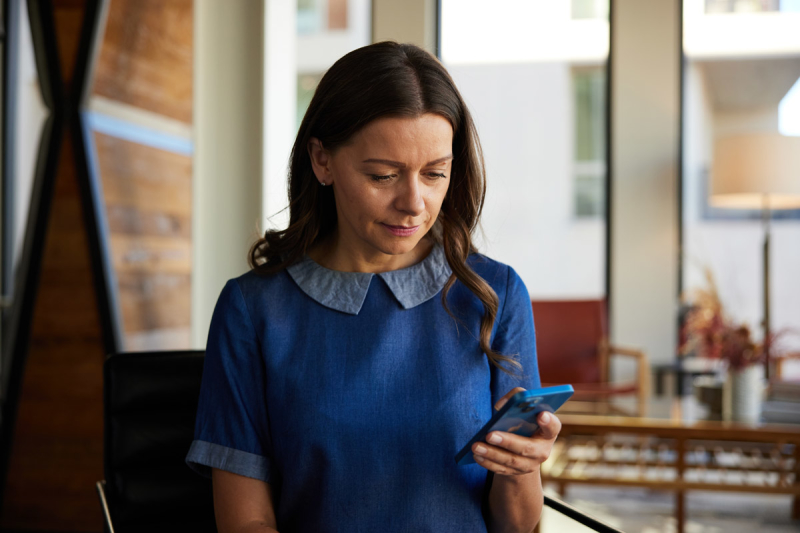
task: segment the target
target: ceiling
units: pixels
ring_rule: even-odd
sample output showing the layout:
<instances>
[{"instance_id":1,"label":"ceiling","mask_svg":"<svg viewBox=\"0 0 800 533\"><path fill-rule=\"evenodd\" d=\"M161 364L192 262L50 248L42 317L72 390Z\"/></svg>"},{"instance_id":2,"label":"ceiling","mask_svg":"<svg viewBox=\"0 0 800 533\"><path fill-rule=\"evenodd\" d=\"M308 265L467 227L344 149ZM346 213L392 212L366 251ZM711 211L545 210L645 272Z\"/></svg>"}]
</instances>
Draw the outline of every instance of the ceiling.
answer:
<instances>
[{"instance_id":1,"label":"ceiling","mask_svg":"<svg viewBox=\"0 0 800 533\"><path fill-rule=\"evenodd\" d=\"M780 101L800 78L800 57L769 58L738 60L697 61L704 72L715 111L734 111L777 106Z\"/></svg>"}]
</instances>

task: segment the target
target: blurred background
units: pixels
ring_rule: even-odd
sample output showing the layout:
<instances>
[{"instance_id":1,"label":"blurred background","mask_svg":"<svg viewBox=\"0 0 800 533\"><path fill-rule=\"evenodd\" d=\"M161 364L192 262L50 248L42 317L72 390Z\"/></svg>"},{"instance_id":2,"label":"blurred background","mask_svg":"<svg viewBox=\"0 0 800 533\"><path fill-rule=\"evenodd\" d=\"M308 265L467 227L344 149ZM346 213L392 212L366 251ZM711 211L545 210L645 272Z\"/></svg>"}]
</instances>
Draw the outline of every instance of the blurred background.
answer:
<instances>
[{"instance_id":1,"label":"blurred background","mask_svg":"<svg viewBox=\"0 0 800 533\"><path fill-rule=\"evenodd\" d=\"M214 302L226 280L247 271L247 247L266 229L286 225L286 167L295 133L321 76L336 59L356 48L385 39L413 42L436 54L451 72L477 123L486 161L488 189L478 245L482 252L517 269L534 301L598 301L603 305L605 338L641 348L649 363L647 379L683 379L676 366L687 354L681 334L696 289L708 290L710 273L727 321L747 326L755 344L779 332L781 353L800 352L800 110L800 0L109 0L3 1L2 201L0 205L2 306L0 385L5 483L0 520L1 531L99 531L102 525L92 484L102 478L102 363L107 352L203 349ZM617 382L642 376L631 362L613 361L608 379ZM668 531L676 525L657 518L632 525L630 531ZM786 358L781 379L798 379L800 362ZM746 176L725 177L722 162L734 169L757 169ZM587 501L614 501L623 496L580 493ZM769 363L758 379L770 378Z\"/></svg>"}]
</instances>

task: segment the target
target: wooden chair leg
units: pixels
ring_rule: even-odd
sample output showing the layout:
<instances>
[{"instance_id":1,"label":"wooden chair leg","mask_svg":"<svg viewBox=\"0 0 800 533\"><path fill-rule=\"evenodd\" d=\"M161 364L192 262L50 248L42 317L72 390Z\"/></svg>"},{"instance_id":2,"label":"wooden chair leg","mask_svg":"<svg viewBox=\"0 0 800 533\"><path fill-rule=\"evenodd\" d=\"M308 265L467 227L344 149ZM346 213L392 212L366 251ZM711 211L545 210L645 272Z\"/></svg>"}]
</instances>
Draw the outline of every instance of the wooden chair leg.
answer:
<instances>
[{"instance_id":1,"label":"wooden chair leg","mask_svg":"<svg viewBox=\"0 0 800 533\"><path fill-rule=\"evenodd\" d=\"M676 527L676 533L684 533L685 509L685 495L684 491L677 491L676 496L675 517L677 522Z\"/></svg>"},{"instance_id":2,"label":"wooden chair leg","mask_svg":"<svg viewBox=\"0 0 800 533\"><path fill-rule=\"evenodd\" d=\"M638 404L637 409L637 415L642 418L647 416L647 408L651 393L651 372L648 364L641 359L638 363L638 378L639 382L638 386L637 397Z\"/></svg>"},{"instance_id":3,"label":"wooden chair leg","mask_svg":"<svg viewBox=\"0 0 800 533\"><path fill-rule=\"evenodd\" d=\"M795 479L794 484L796 487L800 487L800 444L795 444L794 455L794 461ZM800 520L800 495L794 495L792 503L792 520Z\"/></svg>"}]
</instances>

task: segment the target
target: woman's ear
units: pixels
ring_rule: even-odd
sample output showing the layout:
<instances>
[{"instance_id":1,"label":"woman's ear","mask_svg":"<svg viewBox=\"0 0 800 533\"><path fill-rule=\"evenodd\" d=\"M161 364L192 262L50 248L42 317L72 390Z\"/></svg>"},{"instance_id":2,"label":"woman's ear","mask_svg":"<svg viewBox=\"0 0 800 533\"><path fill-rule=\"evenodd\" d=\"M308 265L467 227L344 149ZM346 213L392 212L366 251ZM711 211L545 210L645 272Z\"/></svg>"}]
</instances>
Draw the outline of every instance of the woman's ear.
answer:
<instances>
[{"instance_id":1,"label":"woman's ear","mask_svg":"<svg viewBox=\"0 0 800 533\"><path fill-rule=\"evenodd\" d=\"M331 154L323 147L321 142L316 138L311 137L307 147L312 166L313 171L321 185L325 186L333 184L333 174L331 170Z\"/></svg>"}]
</instances>

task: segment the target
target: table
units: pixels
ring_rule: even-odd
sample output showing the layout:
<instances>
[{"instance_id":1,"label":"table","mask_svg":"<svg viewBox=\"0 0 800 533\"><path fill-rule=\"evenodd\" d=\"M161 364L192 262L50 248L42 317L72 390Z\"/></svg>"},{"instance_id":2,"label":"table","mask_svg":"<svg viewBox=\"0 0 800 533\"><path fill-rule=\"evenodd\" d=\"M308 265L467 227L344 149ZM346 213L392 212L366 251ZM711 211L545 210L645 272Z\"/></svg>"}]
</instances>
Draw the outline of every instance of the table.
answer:
<instances>
[{"instance_id":1,"label":"table","mask_svg":"<svg viewBox=\"0 0 800 533\"><path fill-rule=\"evenodd\" d=\"M693 490L770 493L793 495L792 517L800 520L800 426L784 425L748 425L710 421L689 422L673 420L585 415L559 415L563 425L550 458L542 466L542 481L556 483L562 493L568 484L575 483L616 486L643 487L676 492L675 514L679 533L684 531L686 491Z\"/></svg>"},{"instance_id":2,"label":"table","mask_svg":"<svg viewBox=\"0 0 800 533\"><path fill-rule=\"evenodd\" d=\"M652 365L652 369L655 377L655 393L657 397L667 393L665 385L666 377L671 376L675 378L674 393L678 396L684 396L692 394L693 387L692 382L696 376L714 376L724 371L723 362L719 359L713 359L697 357L686 357L677 359L673 363Z\"/></svg>"}]
</instances>

